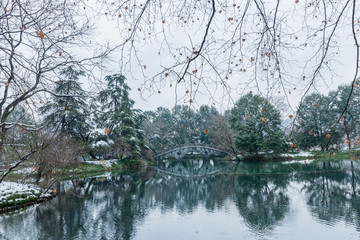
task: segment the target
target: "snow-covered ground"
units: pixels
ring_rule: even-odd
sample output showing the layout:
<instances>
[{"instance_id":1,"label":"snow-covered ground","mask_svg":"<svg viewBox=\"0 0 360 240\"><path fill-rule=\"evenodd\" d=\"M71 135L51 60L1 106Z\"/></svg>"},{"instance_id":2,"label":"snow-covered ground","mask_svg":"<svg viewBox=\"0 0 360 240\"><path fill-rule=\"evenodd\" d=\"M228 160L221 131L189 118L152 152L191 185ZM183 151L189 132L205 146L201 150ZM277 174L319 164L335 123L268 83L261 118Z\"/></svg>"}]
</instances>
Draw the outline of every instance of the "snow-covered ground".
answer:
<instances>
[{"instance_id":1,"label":"snow-covered ground","mask_svg":"<svg viewBox=\"0 0 360 240\"><path fill-rule=\"evenodd\" d=\"M284 153L280 155L283 157L309 157L309 158L313 157L313 154L311 152L301 151L300 152L288 153Z\"/></svg>"},{"instance_id":2,"label":"snow-covered ground","mask_svg":"<svg viewBox=\"0 0 360 240\"><path fill-rule=\"evenodd\" d=\"M23 168L15 170L15 172L23 174L30 174L36 172L36 171L34 167L25 167L27 168Z\"/></svg>"},{"instance_id":3,"label":"snow-covered ground","mask_svg":"<svg viewBox=\"0 0 360 240\"><path fill-rule=\"evenodd\" d=\"M308 164L313 162L315 160L313 159L309 159L305 160L297 160L285 161L281 163L284 164L291 164L295 163L302 164Z\"/></svg>"},{"instance_id":4,"label":"snow-covered ground","mask_svg":"<svg viewBox=\"0 0 360 240\"><path fill-rule=\"evenodd\" d=\"M14 182L3 182L1 183L0 184L0 205L1 205L5 202L11 203L14 202L19 202L33 198L43 197L47 197L51 196L51 192L43 193L43 189L33 184L22 184ZM13 196L17 195L17 197Z\"/></svg>"},{"instance_id":5,"label":"snow-covered ground","mask_svg":"<svg viewBox=\"0 0 360 240\"><path fill-rule=\"evenodd\" d=\"M109 160L100 160L90 161L86 161L86 163L96 164L97 165L101 165L107 168L111 167L111 165L116 163L116 162L120 160L116 159L111 159Z\"/></svg>"}]
</instances>

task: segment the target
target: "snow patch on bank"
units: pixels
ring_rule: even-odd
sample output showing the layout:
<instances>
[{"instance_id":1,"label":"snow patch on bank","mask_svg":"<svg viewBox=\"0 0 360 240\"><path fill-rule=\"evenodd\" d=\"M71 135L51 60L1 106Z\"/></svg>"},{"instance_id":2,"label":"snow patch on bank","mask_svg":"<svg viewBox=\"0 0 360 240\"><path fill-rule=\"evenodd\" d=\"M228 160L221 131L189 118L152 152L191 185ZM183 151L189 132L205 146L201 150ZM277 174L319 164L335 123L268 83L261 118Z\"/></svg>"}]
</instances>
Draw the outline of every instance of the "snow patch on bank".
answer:
<instances>
[{"instance_id":1,"label":"snow patch on bank","mask_svg":"<svg viewBox=\"0 0 360 240\"><path fill-rule=\"evenodd\" d=\"M302 152L294 153L286 153L280 154L280 156L285 157L313 157L313 154L310 152L300 151Z\"/></svg>"},{"instance_id":2,"label":"snow patch on bank","mask_svg":"<svg viewBox=\"0 0 360 240\"><path fill-rule=\"evenodd\" d=\"M31 184L22 184L14 182L2 182L0 185L0 204L6 201L7 202L18 202L32 198L45 197L51 196L51 193L42 193L43 189L35 185ZM22 196L20 197L13 197L15 196Z\"/></svg>"},{"instance_id":3,"label":"snow patch on bank","mask_svg":"<svg viewBox=\"0 0 360 240\"><path fill-rule=\"evenodd\" d=\"M31 174L37 171L35 169L34 167L25 167L27 168L23 168L15 170L14 172L22 174Z\"/></svg>"},{"instance_id":4,"label":"snow patch on bank","mask_svg":"<svg viewBox=\"0 0 360 240\"><path fill-rule=\"evenodd\" d=\"M310 159L306 160L294 160L282 162L284 164L291 164L295 163L302 164L308 164L313 162L315 160L313 159L308 160Z\"/></svg>"},{"instance_id":5,"label":"snow patch on bank","mask_svg":"<svg viewBox=\"0 0 360 240\"><path fill-rule=\"evenodd\" d=\"M118 161L119 161L118 159L112 159L108 160L100 160L90 161L86 161L86 163L94 164L99 165L101 165L107 168L111 167L113 163L114 164Z\"/></svg>"}]
</instances>

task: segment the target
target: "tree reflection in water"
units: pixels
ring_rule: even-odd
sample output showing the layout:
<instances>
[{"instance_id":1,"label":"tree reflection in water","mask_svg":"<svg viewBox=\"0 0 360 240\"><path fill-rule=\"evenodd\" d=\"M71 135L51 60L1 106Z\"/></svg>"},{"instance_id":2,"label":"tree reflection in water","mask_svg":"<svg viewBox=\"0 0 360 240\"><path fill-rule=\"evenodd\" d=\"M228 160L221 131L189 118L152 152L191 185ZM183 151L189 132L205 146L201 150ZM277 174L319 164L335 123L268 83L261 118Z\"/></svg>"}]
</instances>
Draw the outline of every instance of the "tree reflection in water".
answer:
<instances>
[{"instance_id":1,"label":"tree reflection in water","mask_svg":"<svg viewBox=\"0 0 360 240\"><path fill-rule=\"evenodd\" d=\"M78 180L63 183L59 196L48 203L29 208L18 213L0 217L0 236L12 236L12 240L25 234L36 239L131 239L136 238L136 233L149 214L158 209L164 214L175 211L184 215L196 213L199 208L205 208L210 214L217 211L222 211L229 204L233 204L237 209L242 220L252 232L263 232L272 231L282 224L287 215L291 215L291 196L289 189L297 188L305 199L312 216L320 222L331 226L341 221L354 226L360 231L360 205L359 198L360 190L358 186L360 175L352 163L346 161L337 163L326 162L302 165L297 163L291 164L274 163L264 164L239 163L235 165L232 163L196 159L194 160L162 162L158 164L160 171L151 170L137 174L121 175L115 174L107 177ZM303 173L316 170L316 173ZM347 171L337 171L347 168Z\"/></svg>"},{"instance_id":2,"label":"tree reflection in water","mask_svg":"<svg viewBox=\"0 0 360 240\"><path fill-rule=\"evenodd\" d=\"M256 175L252 176L239 176L237 179L236 186L234 190L236 194L236 201L240 214L248 225L255 230L262 230L271 228L284 218L289 211L289 196L287 196L287 186L289 183L289 179L284 176L281 177L284 181L276 181L274 177L269 175L265 176Z\"/></svg>"},{"instance_id":3,"label":"tree reflection in water","mask_svg":"<svg viewBox=\"0 0 360 240\"><path fill-rule=\"evenodd\" d=\"M351 166L348 171L340 171L344 169L349 162L322 162L322 168L330 171L320 174L310 174L297 176L296 181L302 184L302 191L306 192L307 203L312 214L315 217L325 224L329 225L333 225L339 221L344 221L348 224L355 225L360 232L360 189L357 185L360 181L360 174L359 169L354 168L354 163L350 161Z\"/></svg>"}]
</instances>

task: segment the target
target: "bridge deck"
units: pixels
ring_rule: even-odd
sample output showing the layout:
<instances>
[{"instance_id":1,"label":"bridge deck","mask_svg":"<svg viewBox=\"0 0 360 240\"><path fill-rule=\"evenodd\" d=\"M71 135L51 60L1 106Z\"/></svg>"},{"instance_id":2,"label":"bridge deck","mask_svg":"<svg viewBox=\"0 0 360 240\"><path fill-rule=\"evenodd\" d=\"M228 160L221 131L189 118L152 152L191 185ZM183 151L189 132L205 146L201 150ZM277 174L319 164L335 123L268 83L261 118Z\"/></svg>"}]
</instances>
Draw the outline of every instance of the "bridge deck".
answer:
<instances>
[{"instance_id":1,"label":"bridge deck","mask_svg":"<svg viewBox=\"0 0 360 240\"><path fill-rule=\"evenodd\" d=\"M157 159L168 155L172 156L171 155L176 157L175 153L181 156L188 154L191 154L195 152L199 154L206 155L210 153L215 154L213 153L222 154L230 154L226 151L209 145L182 145L174 147L173 149L168 149L158 154L153 158Z\"/></svg>"}]
</instances>

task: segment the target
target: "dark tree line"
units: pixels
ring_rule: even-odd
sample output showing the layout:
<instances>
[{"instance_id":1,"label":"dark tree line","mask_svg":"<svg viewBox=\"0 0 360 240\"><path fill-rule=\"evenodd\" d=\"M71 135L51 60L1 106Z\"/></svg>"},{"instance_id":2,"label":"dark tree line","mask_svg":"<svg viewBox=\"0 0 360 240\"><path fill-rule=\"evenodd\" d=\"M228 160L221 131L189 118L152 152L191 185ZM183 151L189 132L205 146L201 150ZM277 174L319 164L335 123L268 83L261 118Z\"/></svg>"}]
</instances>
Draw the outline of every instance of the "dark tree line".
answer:
<instances>
[{"instance_id":1,"label":"dark tree line","mask_svg":"<svg viewBox=\"0 0 360 240\"><path fill-rule=\"evenodd\" d=\"M342 149L346 148L351 149L359 144L358 117L360 113L360 91L357 87L353 88L352 97L348 99L352 86L342 85L327 95L316 93L306 96L299 108L297 117L292 115L284 117L271 100L252 93L244 95L237 101L232 109L221 114L213 107L201 106L197 109L182 105L169 109L160 107L155 111L144 112L148 120L143 124L147 141L151 143L154 151L180 144L193 143L212 144L225 149L234 155L242 153L258 154L262 152L283 152L295 150L317 150ZM343 114L346 105L348 106Z\"/></svg>"},{"instance_id":2,"label":"dark tree line","mask_svg":"<svg viewBox=\"0 0 360 240\"><path fill-rule=\"evenodd\" d=\"M288 117L293 120L292 131L285 134L283 117L271 100L252 93L242 96L229 111L222 114L213 106L203 105L194 110L191 105L178 105L171 109L160 107L155 111L143 111L133 108L134 102L129 96L130 88L127 84L125 76L118 74L105 76L106 85L94 98L90 98L87 92L82 89L80 81L85 72L73 66L69 66L60 72L61 78L50 91L54 93L39 109L43 119L42 124L43 128L39 131L28 131L19 126L13 128L7 142L18 151L5 151L5 156L9 159L16 157L19 149L39 149L33 158L38 167L39 177L52 173L58 163L65 167L75 162L78 157L98 159L115 158L120 160L145 158L152 159L152 153L183 144L209 144L226 150L234 156L241 154L277 153L300 149L305 150L318 149L323 150L346 148L351 149L359 144L357 127L359 123L356 119L360 113L360 90L353 86L352 98L347 99L352 86L343 85L326 95L315 93L308 95L299 107L297 118L291 115ZM31 116L22 108L10 114L9 119L15 119L23 124L34 125ZM63 160L60 153L55 161L47 161L53 153L60 152L64 149ZM69 148L66 143L70 144L74 149ZM345 105L349 105L344 113ZM339 121L335 124L337 117Z\"/></svg>"},{"instance_id":3,"label":"dark tree line","mask_svg":"<svg viewBox=\"0 0 360 240\"><path fill-rule=\"evenodd\" d=\"M203 105L196 109L192 109L191 107L184 105L178 105L171 109L159 107L154 111L148 111L144 112L147 120L143 125L147 140L152 146L155 151L181 144L214 144L214 141L209 133L212 131L214 124L213 119L220 116L220 114L216 108L212 106Z\"/></svg>"},{"instance_id":4,"label":"dark tree line","mask_svg":"<svg viewBox=\"0 0 360 240\"><path fill-rule=\"evenodd\" d=\"M298 144L300 148L305 149L318 148L322 150L329 150L331 147L341 149L347 146L348 150L359 144L359 137L360 137L358 129L360 123L358 120L360 113L360 93L359 88L354 84L353 92L350 99L348 99L349 94L352 90L352 86L346 85L339 86L337 90L331 91L327 96L319 93L314 93L308 96L304 99L303 103L299 109L299 115L295 122L293 141ZM344 107L348 105L346 109Z\"/></svg>"}]
</instances>

